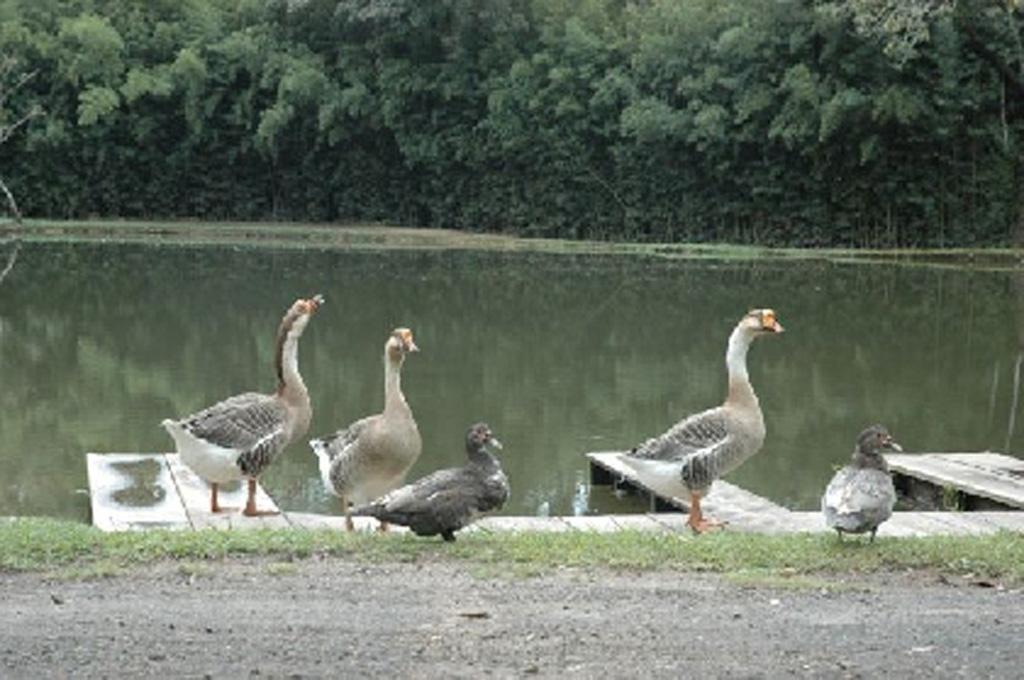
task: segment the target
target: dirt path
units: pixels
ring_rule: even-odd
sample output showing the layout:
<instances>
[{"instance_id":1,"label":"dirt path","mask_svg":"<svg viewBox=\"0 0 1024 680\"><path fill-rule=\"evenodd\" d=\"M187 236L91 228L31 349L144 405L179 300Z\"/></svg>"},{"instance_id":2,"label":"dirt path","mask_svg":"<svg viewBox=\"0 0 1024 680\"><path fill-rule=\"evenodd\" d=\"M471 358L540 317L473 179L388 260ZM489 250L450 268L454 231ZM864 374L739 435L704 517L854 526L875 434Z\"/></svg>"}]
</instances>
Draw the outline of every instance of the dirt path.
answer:
<instances>
[{"instance_id":1,"label":"dirt path","mask_svg":"<svg viewBox=\"0 0 1024 680\"><path fill-rule=\"evenodd\" d=\"M424 678L477 677L881 677L1011 677L1018 674L1024 645L1024 592L891 576L839 581L827 589L811 579L795 579L798 589L742 585L716 576L670 573L639 574L564 570L547 576L524 578L501 574L497 568L450 563L370 565L332 558L284 564L258 560L194 565L162 564L119 577L77 582L54 580L38 575L0 575L0 678L129 677L159 674L169 677L312 677L368 675Z\"/></svg>"}]
</instances>

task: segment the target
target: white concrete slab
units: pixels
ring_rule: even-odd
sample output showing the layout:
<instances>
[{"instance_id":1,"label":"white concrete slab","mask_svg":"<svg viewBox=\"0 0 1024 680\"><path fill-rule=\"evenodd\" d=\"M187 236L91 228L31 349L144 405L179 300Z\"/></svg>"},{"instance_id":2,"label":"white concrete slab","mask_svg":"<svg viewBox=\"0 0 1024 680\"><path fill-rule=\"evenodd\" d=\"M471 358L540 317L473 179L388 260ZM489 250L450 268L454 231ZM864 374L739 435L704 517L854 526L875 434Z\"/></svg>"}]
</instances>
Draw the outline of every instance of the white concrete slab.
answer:
<instances>
[{"instance_id":1,"label":"white concrete slab","mask_svg":"<svg viewBox=\"0 0 1024 680\"><path fill-rule=\"evenodd\" d=\"M94 525L104 531L121 531L154 528L186 528L190 526L183 503L175 488L165 457L158 454L117 453L104 454L88 453L86 457L92 519Z\"/></svg>"}]
</instances>

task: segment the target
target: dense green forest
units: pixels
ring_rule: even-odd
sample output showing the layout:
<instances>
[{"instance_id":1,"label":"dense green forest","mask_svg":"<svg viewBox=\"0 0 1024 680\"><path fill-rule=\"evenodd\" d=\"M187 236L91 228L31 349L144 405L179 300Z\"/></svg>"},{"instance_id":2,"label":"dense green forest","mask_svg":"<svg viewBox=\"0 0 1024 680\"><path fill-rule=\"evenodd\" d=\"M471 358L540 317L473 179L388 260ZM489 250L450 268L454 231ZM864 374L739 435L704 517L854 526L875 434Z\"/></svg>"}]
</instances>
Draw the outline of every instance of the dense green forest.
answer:
<instances>
[{"instance_id":1,"label":"dense green forest","mask_svg":"<svg viewBox=\"0 0 1024 680\"><path fill-rule=\"evenodd\" d=\"M1024 18L1015 1L857 0L851 2L690 0L0 0L0 56L15 64L0 95L0 127L38 104L45 112L0 145L0 174L27 216L349 221L356 220L569 237L814 245L893 246L1021 243ZM22 87L11 87L19 74L34 74Z\"/></svg>"}]
</instances>

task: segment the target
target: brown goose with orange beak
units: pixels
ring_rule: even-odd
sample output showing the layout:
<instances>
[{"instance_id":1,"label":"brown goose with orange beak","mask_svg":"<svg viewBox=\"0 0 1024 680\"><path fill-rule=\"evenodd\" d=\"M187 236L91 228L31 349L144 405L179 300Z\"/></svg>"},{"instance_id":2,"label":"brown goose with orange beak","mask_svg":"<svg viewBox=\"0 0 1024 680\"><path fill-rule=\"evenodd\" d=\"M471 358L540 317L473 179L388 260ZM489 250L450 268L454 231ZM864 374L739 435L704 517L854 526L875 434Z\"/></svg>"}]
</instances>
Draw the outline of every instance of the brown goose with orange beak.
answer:
<instances>
[{"instance_id":1,"label":"brown goose with orange beak","mask_svg":"<svg viewBox=\"0 0 1024 680\"><path fill-rule=\"evenodd\" d=\"M765 335L783 333L783 328L772 309L757 309L751 311L740 320L730 335L727 348L728 394L722 405L687 417L660 436L647 440L622 457L630 466L656 476L682 482L691 499L688 524L697 533L720 528L723 523L703 517L700 502L715 480L733 470L761 449L766 431L758 399L749 380L746 359L749 348L754 340Z\"/></svg>"},{"instance_id":2,"label":"brown goose with orange beak","mask_svg":"<svg viewBox=\"0 0 1024 680\"><path fill-rule=\"evenodd\" d=\"M256 510L255 501L256 484L259 477L288 445L307 433L312 414L309 395L298 369L298 342L312 316L325 301L321 295L297 300L281 320L276 339L275 366L277 377L277 388L273 394L247 393L234 396L179 420L165 419L162 424L174 440L182 461L211 486L211 512L223 510L218 502L218 485L241 479L248 479L248 498L243 514L251 516L271 513Z\"/></svg>"},{"instance_id":3,"label":"brown goose with orange beak","mask_svg":"<svg viewBox=\"0 0 1024 680\"><path fill-rule=\"evenodd\" d=\"M421 454L422 442L414 417L401 389L401 370L407 354L419 351L408 328L396 328L385 343L385 404L381 413L363 418L330 435L310 441L310 445L319 462L319 467L326 490L339 498L346 520L346 528L351 531L353 527L350 505L363 505L404 484L406 474ZM387 530L387 521L381 521L380 530Z\"/></svg>"}]
</instances>

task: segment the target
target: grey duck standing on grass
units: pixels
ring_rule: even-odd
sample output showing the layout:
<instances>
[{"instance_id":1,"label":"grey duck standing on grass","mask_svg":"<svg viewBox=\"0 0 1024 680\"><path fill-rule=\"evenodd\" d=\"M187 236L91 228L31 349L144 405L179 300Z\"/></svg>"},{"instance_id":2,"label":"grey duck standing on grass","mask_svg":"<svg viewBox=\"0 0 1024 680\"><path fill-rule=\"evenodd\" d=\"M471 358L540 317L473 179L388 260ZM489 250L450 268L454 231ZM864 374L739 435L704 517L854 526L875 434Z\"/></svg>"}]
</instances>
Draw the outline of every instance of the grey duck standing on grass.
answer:
<instances>
[{"instance_id":1,"label":"grey duck standing on grass","mask_svg":"<svg viewBox=\"0 0 1024 680\"><path fill-rule=\"evenodd\" d=\"M248 478L248 497L244 512L248 517L270 513L256 510L255 499L257 479L290 443L306 434L313 414L307 389L298 370L298 342L312 316L325 301L320 294L311 298L297 300L286 313L279 326L275 348L275 367L277 375L277 388L273 394L245 393L231 397L196 413L177 420L166 419L161 423L174 440L182 461L211 486L211 513L223 510L218 501L218 484Z\"/></svg>"},{"instance_id":2,"label":"grey duck standing on grass","mask_svg":"<svg viewBox=\"0 0 1024 680\"><path fill-rule=\"evenodd\" d=\"M830 482L821 500L822 511L827 525L835 529L841 540L843 533L871 533L870 540L873 542L879 526L891 516L896 500L896 494L887 463L881 451L903 451L883 425L875 425L866 429L859 435L851 462L836 473Z\"/></svg>"},{"instance_id":3,"label":"grey duck standing on grass","mask_svg":"<svg viewBox=\"0 0 1024 680\"><path fill-rule=\"evenodd\" d=\"M676 484L681 481L690 497L690 509L687 523L694 532L700 533L722 527L722 523L704 517L699 503L714 481L737 467L761 449L766 431L759 402L748 377L746 356L750 346L755 339L765 335L783 333L783 328L772 309L757 309L749 312L740 320L730 335L727 347L728 394L722 405L687 417L660 436L647 440L622 457L623 461L635 469Z\"/></svg>"},{"instance_id":4,"label":"grey duck standing on grass","mask_svg":"<svg viewBox=\"0 0 1024 680\"><path fill-rule=\"evenodd\" d=\"M455 541L454 533L468 525L481 514L501 508L508 499L510 491L509 484L498 460L488 450L488 446L498 449L502 446L485 423L477 423L469 429L466 436L466 450L469 460L463 467L439 470L413 483L400 488L369 504L355 509L352 514L359 516L371 516L381 521L407 526L416 534L422 536L441 535L445 541Z\"/></svg>"},{"instance_id":5,"label":"grey duck standing on grass","mask_svg":"<svg viewBox=\"0 0 1024 680\"><path fill-rule=\"evenodd\" d=\"M411 331L405 327L393 330L385 345L385 402L383 412L361 419L330 435L309 442L318 459L322 480L328 492L339 497L345 517L346 530L354 530L349 505L358 506L377 498L403 484L408 471L419 457L422 449L421 437L411 410L401 390L401 369L407 354L419 351ZM386 532L387 524L383 520L379 529Z\"/></svg>"}]
</instances>

